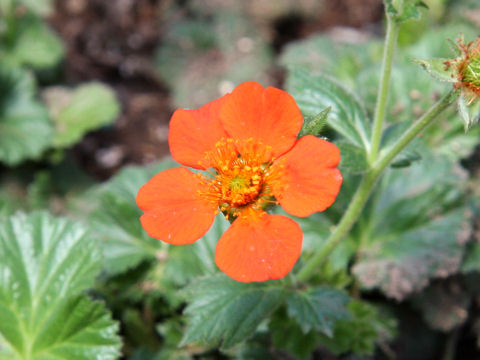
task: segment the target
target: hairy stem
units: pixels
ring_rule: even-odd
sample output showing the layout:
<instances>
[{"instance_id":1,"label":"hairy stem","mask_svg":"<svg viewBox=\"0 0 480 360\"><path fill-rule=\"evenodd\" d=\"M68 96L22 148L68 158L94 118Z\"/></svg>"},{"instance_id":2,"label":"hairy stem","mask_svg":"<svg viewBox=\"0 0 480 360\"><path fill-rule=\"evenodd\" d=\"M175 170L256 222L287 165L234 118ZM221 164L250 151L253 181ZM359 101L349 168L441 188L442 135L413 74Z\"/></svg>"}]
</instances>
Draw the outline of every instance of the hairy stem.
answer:
<instances>
[{"instance_id":1,"label":"hairy stem","mask_svg":"<svg viewBox=\"0 0 480 360\"><path fill-rule=\"evenodd\" d=\"M336 228L331 234L324 244L303 267L296 277L299 282L306 282L324 262L348 232L357 220L375 185L382 172L403 149L428 126L433 123L444 110L458 98L458 91L452 90L435 104L417 121L412 124L406 131L395 143L395 144L385 151L364 176L347 209Z\"/></svg>"},{"instance_id":2,"label":"hairy stem","mask_svg":"<svg viewBox=\"0 0 480 360\"><path fill-rule=\"evenodd\" d=\"M382 132L384 119L385 117L388 98L394 51L396 46L399 26L396 21L387 15L387 27L384 48L380 84L378 91L374 116L373 129L371 141L371 147L368 155L371 165L377 159Z\"/></svg>"}]
</instances>

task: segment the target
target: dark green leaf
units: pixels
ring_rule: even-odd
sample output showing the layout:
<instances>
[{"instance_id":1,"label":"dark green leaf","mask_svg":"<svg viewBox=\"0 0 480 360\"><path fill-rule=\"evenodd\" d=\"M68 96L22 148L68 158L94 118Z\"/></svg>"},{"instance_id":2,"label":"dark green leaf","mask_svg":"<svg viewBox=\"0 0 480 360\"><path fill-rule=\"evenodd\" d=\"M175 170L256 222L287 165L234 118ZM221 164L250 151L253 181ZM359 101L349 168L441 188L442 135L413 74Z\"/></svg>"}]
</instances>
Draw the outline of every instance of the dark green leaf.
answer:
<instances>
[{"instance_id":1,"label":"dark green leaf","mask_svg":"<svg viewBox=\"0 0 480 360\"><path fill-rule=\"evenodd\" d=\"M320 342L335 354L342 354L350 351L358 355L366 355L373 354L376 343L383 343L392 339L395 334L396 321L388 315L382 313L375 307L359 300L352 300L348 305L350 317L346 319L340 319L335 325L333 336L331 337L322 336Z\"/></svg>"},{"instance_id":2,"label":"dark green leaf","mask_svg":"<svg viewBox=\"0 0 480 360\"><path fill-rule=\"evenodd\" d=\"M30 74L19 69L10 67L0 63L0 161L10 165L15 165L26 159L37 159L50 144L53 129L49 121L47 111L39 102L34 99L35 91L35 86L34 81Z\"/></svg>"},{"instance_id":3,"label":"dark green leaf","mask_svg":"<svg viewBox=\"0 0 480 360\"><path fill-rule=\"evenodd\" d=\"M299 134L299 138L303 136L308 135L318 136L326 124L327 122L328 115L332 107L328 107L322 111L315 116L311 117L307 116L304 118L304 122L301 130Z\"/></svg>"},{"instance_id":4,"label":"dark green leaf","mask_svg":"<svg viewBox=\"0 0 480 360\"><path fill-rule=\"evenodd\" d=\"M348 296L344 293L336 289L325 287L317 287L311 288L305 291L297 291L290 293L287 299L287 309L288 315L296 320L301 327L304 333L308 333L312 329L332 337L335 321L349 317L345 306L349 300Z\"/></svg>"},{"instance_id":5,"label":"dark green leaf","mask_svg":"<svg viewBox=\"0 0 480 360\"><path fill-rule=\"evenodd\" d=\"M410 20L419 20L422 15L420 8L428 9L428 6L423 1L415 0L405 0L401 2L401 9L396 9L392 1L393 0L385 0L386 11L387 15L391 16L396 22L401 23Z\"/></svg>"},{"instance_id":6,"label":"dark green leaf","mask_svg":"<svg viewBox=\"0 0 480 360\"><path fill-rule=\"evenodd\" d=\"M449 82L453 83L457 81L454 68L450 66L447 70L445 63L447 59L437 58L422 60L414 60L414 62L418 64L429 74L435 79L440 81Z\"/></svg>"},{"instance_id":7,"label":"dark green leaf","mask_svg":"<svg viewBox=\"0 0 480 360\"><path fill-rule=\"evenodd\" d=\"M314 116L327 107L332 107L328 119L328 124L350 142L366 150L370 148L370 138L371 128L365 113L357 98L336 81L324 75L312 75L299 69L293 69L289 74L287 80L287 90L293 95L304 115L310 116Z\"/></svg>"},{"instance_id":8,"label":"dark green leaf","mask_svg":"<svg viewBox=\"0 0 480 360\"><path fill-rule=\"evenodd\" d=\"M80 293L91 285L101 266L101 258L95 241L87 235L86 229L79 225L63 219L55 219L44 213L35 213L31 215L19 214L1 221L0 236L0 359L18 360L73 359L85 360L96 359L116 359L119 354L119 340L116 335L117 326L111 319L103 304L92 301Z\"/></svg>"},{"instance_id":9,"label":"dark green leaf","mask_svg":"<svg viewBox=\"0 0 480 360\"><path fill-rule=\"evenodd\" d=\"M410 166L413 162L421 160L421 154L419 150L416 149L419 147L419 139L414 139L407 147L398 154L392 162L390 167L397 168ZM406 131L410 127L410 122L405 121L393 124L386 129L382 134L381 149L381 153L388 151L395 143Z\"/></svg>"},{"instance_id":10,"label":"dark green leaf","mask_svg":"<svg viewBox=\"0 0 480 360\"><path fill-rule=\"evenodd\" d=\"M388 296L401 300L410 294L425 287L432 278L445 277L458 271L461 261L465 243L470 233L470 227L466 209L463 205L462 190L464 180L459 169L453 167L451 162L446 159L429 155L423 161L401 170L392 170L374 194L373 210L368 219L360 219L360 223L365 222L368 226L358 227L353 236L363 240L359 251L361 255L352 270L365 289L378 287Z\"/></svg>"},{"instance_id":11,"label":"dark green leaf","mask_svg":"<svg viewBox=\"0 0 480 360\"><path fill-rule=\"evenodd\" d=\"M212 346L217 346L221 343L222 348L228 348L250 337L255 331L258 325L269 316L284 299L284 290L280 287L275 286L273 282L263 283L242 283L234 281L222 274L197 280L187 287L184 293L189 303L185 311L188 322L188 327L184 335L181 346L192 342L203 341Z\"/></svg>"}]
</instances>

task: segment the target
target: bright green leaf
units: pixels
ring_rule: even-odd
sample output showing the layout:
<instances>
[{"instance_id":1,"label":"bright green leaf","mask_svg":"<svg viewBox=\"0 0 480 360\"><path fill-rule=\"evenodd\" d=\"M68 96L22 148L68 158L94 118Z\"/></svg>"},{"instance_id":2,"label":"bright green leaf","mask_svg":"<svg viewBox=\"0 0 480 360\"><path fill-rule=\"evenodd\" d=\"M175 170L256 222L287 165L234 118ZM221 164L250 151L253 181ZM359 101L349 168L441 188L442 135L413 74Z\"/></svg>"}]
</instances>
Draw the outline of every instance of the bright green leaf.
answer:
<instances>
[{"instance_id":1,"label":"bright green leaf","mask_svg":"<svg viewBox=\"0 0 480 360\"><path fill-rule=\"evenodd\" d=\"M94 302L80 293L92 285L94 278L100 270L101 258L96 243L87 233L84 227L64 219L55 219L44 213L35 213L27 216L21 213L1 221L0 236L0 359L17 360L38 360L61 359L69 360L116 359L119 354L119 340L116 334L117 327L101 303Z\"/></svg>"},{"instance_id":2,"label":"bright green leaf","mask_svg":"<svg viewBox=\"0 0 480 360\"><path fill-rule=\"evenodd\" d=\"M432 58L434 59L420 60L414 60L414 62L418 64L430 75L437 80L447 82L452 82L452 83L457 81L454 70L451 66L448 70L445 64L446 59L438 58Z\"/></svg>"},{"instance_id":3,"label":"bright green leaf","mask_svg":"<svg viewBox=\"0 0 480 360\"><path fill-rule=\"evenodd\" d=\"M70 146L81 140L84 134L90 131L112 123L118 115L120 110L120 106L112 89L106 85L96 82L84 84L74 90L70 90L66 88L56 87L46 90L43 94L48 106L56 130L53 141L53 145L60 148Z\"/></svg>"},{"instance_id":4,"label":"bright green leaf","mask_svg":"<svg viewBox=\"0 0 480 360\"><path fill-rule=\"evenodd\" d=\"M341 319L347 318L348 314L345 306L349 300L348 296L344 293L336 289L325 287L310 288L305 291L297 291L290 293L287 299L287 312L290 317L295 319L301 327L304 333L308 333L312 329L332 337L335 322Z\"/></svg>"},{"instance_id":5,"label":"bright green leaf","mask_svg":"<svg viewBox=\"0 0 480 360\"><path fill-rule=\"evenodd\" d=\"M356 145L368 150L370 146L370 138L371 128L364 110L355 96L347 90L335 80L324 75L312 75L299 69L293 69L289 74L287 80L287 90L292 94L304 115L310 116L314 116L327 107L331 107L327 123L347 140Z\"/></svg>"},{"instance_id":6,"label":"bright green leaf","mask_svg":"<svg viewBox=\"0 0 480 360\"><path fill-rule=\"evenodd\" d=\"M44 150L50 145L52 133L52 129L46 109L39 102L34 99L35 91L35 86L34 81L30 74L19 69L0 64L0 160L8 165L17 165L22 161L28 159L38 159Z\"/></svg>"},{"instance_id":7,"label":"bright green leaf","mask_svg":"<svg viewBox=\"0 0 480 360\"><path fill-rule=\"evenodd\" d=\"M327 120L331 107L328 107L316 115L312 117L305 117L303 125L301 130L299 133L299 137L303 136L308 135L318 136L326 124Z\"/></svg>"},{"instance_id":8,"label":"bright green leaf","mask_svg":"<svg viewBox=\"0 0 480 360\"><path fill-rule=\"evenodd\" d=\"M282 287L274 286L274 282L262 283L242 283L234 281L222 274L201 279L194 282L185 289L184 293L189 303L185 311L187 318L188 326L183 339L181 345L201 341L205 342L209 345L214 346L221 344L221 348L228 348L250 337L255 331L258 325L270 315L284 300L284 291Z\"/></svg>"}]
</instances>

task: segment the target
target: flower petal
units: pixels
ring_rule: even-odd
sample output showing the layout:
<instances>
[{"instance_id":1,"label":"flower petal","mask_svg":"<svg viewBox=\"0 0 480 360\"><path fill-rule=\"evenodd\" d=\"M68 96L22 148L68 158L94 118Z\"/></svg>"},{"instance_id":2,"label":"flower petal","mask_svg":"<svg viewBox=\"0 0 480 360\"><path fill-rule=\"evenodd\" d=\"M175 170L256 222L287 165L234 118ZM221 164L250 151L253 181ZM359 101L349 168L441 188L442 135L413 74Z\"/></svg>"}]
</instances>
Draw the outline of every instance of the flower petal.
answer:
<instances>
[{"instance_id":1,"label":"flower petal","mask_svg":"<svg viewBox=\"0 0 480 360\"><path fill-rule=\"evenodd\" d=\"M258 218L247 218L239 217L223 235L217 244L215 255L216 264L222 271L235 280L242 282L263 281L282 278L291 270L301 253L303 234L298 224L286 216L265 214Z\"/></svg>"},{"instance_id":2,"label":"flower petal","mask_svg":"<svg viewBox=\"0 0 480 360\"><path fill-rule=\"evenodd\" d=\"M335 168L340 161L340 151L333 143L308 135L299 139L293 148L275 162L272 166L272 171L284 174L273 185L273 194L287 212L295 216L305 217L315 212L324 211L334 202L342 184L342 177L340 171Z\"/></svg>"},{"instance_id":3,"label":"flower petal","mask_svg":"<svg viewBox=\"0 0 480 360\"><path fill-rule=\"evenodd\" d=\"M217 141L223 137L227 137L220 121L219 115L221 106L229 95L226 95L222 97L204 105L198 109L192 110L177 109L174 113L170 121L169 134L168 140L171 154L174 159L183 165L199 169L205 169L209 167L209 164L201 165L198 162L204 158L205 152L213 150Z\"/></svg>"},{"instance_id":4,"label":"flower petal","mask_svg":"<svg viewBox=\"0 0 480 360\"><path fill-rule=\"evenodd\" d=\"M220 115L223 126L229 135L234 139L243 140L252 138L256 141L272 147L272 156L276 157L286 152L294 145L298 133L302 126L303 120L302 115L293 97L286 92L276 88L270 87L265 88L257 82L245 82L236 87L229 97L225 101L224 105L221 109Z\"/></svg>"},{"instance_id":5,"label":"flower petal","mask_svg":"<svg viewBox=\"0 0 480 360\"><path fill-rule=\"evenodd\" d=\"M156 175L140 188L136 199L138 207L146 213L139 218L143 227L150 236L175 245L180 245L192 243L199 239L206 233L213 223L215 216L216 205L200 197L198 193L202 186L196 175L192 172L184 168L176 168L163 171Z\"/></svg>"}]
</instances>

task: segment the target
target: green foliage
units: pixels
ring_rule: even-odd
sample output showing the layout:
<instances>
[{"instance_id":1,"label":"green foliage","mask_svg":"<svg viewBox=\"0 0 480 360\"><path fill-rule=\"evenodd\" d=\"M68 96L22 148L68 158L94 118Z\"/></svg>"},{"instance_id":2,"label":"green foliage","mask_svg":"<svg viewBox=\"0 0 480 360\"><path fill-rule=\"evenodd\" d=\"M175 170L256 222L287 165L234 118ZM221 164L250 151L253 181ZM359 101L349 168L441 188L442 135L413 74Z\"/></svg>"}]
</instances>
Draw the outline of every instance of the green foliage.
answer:
<instances>
[{"instance_id":1,"label":"green foliage","mask_svg":"<svg viewBox=\"0 0 480 360\"><path fill-rule=\"evenodd\" d=\"M395 335L396 321L390 316L384 314L375 307L365 302L358 300L352 300L348 305L349 314L352 315L348 318L339 320L335 325L333 336L329 337L323 336L320 338L320 342L335 354L342 354L350 351L358 355L370 355L374 353L376 343L383 343L392 339Z\"/></svg>"},{"instance_id":2,"label":"green foliage","mask_svg":"<svg viewBox=\"0 0 480 360\"><path fill-rule=\"evenodd\" d=\"M415 62L419 64L424 70L437 80L445 82L456 82L457 80L453 69L450 66L447 70L445 63L448 59L438 58L432 58L434 59L420 60L415 60Z\"/></svg>"},{"instance_id":3,"label":"green foliage","mask_svg":"<svg viewBox=\"0 0 480 360\"><path fill-rule=\"evenodd\" d=\"M465 132L469 131L473 125L479 124L480 119L480 102L478 99L469 104L469 101L466 100L465 95L462 95L458 100L458 107L459 113L463 121Z\"/></svg>"},{"instance_id":4,"label":"green foliage","mask_svg":"<svg viewBox=\"0 0 480 360\"><path fill-rule=\"evenodd\" d=\"M253 334L259 324L264 320L283 302L285 295L285 289L278 282L258 283L239 283L222 274L201 279L194 282L183 291L189 303L184 313L188 318L188 326L184 335L181 345L201 341L205 342L211 346L220 346L224 348L228 348L244 340Z\"/></svg>"},{"instance_id":5,"label":"green foliage","mask_svg":"<svg viewBox=\"0 0 480 360\"><path fill-rule=\"evenodd\" d=\"M365 149L369 149L371 128L364 110L356 97L335 80L324 75L320 75L314 76L300 69L293 69L289 74L287 80L287 89L294 97L303 114L309 116L314 116L327 107L332 107L327 122L330 126L351 143Z\"/></svg>"},{"instance_id":6,"label":"green foliage","mask_svg":"<svg viewBox=\"0 0 480 360\"><path fill-rule=\"evenodd\" d=\"M61 87L56 87L45 90L43 94L50 112L51 120L55 126L55 135L53 139L53 146L59 148L67 147L72 145L79 141L83 136L87 132L112 123L118 115L120 110L120 106L112 89L106 85L96 82L83 84L74 90Z\"/></svg>"},{"instance_id":7,"label":"green foliage","mask_svg":"<svg viewBox=\"0 0 480 360\"><path fill-rule=\"evenodd\" d=\"M58 36L50 28L47 24L40 19L32 15L28 14L26 16L20 17L15 19L14 28L9 31L14 36L7 41L0 41L0 56L5 61L18 66L25 66L37 70L49 69L59 64L64 56L64 49L63 44Z\"/></svg>"},{"instance_id":8,"label":"green foliage","mask_svg":"<svg viewBox=\"0 0 480 360\"><path fill-rule=\"evenodd\" d=\"M464 245L470 234L467 213L467 209L463 206L462 189L463 175L453 173L452 162L440 157L433 157L425 153L425 159L406 169L391 171L385 178L374 197L371 211L365 214L365 225L357 228L358 232L354 235L360 242L358 261L353 268L353 272L364 287L369 288L379 287L387 296L401 300L413 292L421 290L428 284L431 278L445 277L458 271L463 254Z\"/></svg>"},{"instance_id":9,"label":"green foliage","mask_svg":"<svg viewBox=\"0 0 480 360\"><path fill-rule=\"evenodd\" d=\"M46 359L116 359L119 354L119 340L116 334L117 327L102 303L92 301L81 292L90 287L101 266L101 258L95 243L83 227L68 220L53 218L43 212L26 215L20 213L10 218L1 220L0 233L0 313L0 358L12 360L19 359L41 360Z\"/></svg>"},{"instance_id":10,"label":"green foliage","mask_svg":"<svg viewBox=\"0 0 480 360\"><path fill-rule=\"evenodd\" d=\"M405 0L400 2L400 8L397 8L398 2L395 3L395 0L384 0L385 2L386 11L387 15L392 17L397 23L402 23L411 20L419 20L422 15L420 8L428 9L428 6L423 1L417 0Z\"/></svg>"},{"instance_id":11,"label":"green foliage","mask_svg":"<svg viewBox=\"0 0 480 360\"><path fill-rule=\"evenodd\" d=\"M290 317L296 319L302 330L306 334L312 329L331 337L333 334L333 328L336 322L340 319L344 319L348 317L346 308L345 306L349 300L348 296L344 293L335 289L326 287L316 287L305 290L292 292L288 295L287 302L287 312Z\"/></svg>"},{"instance_id":12,"label":"green foliage","mask_svg":"<svg viewBox=\"0 0 480 360\"><path fill-rule=\"evenodd\" d=\"M46 109L34 98L36 89L34 81L30 74L18 68L7 66L2 62L0 65L0 161L10 165L15 165L26 159L38 159L50 143L52 134L52 127L48 119L48 115Z\"/></svg>"}]
</instances>

